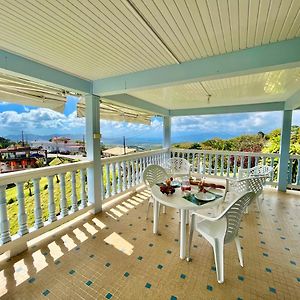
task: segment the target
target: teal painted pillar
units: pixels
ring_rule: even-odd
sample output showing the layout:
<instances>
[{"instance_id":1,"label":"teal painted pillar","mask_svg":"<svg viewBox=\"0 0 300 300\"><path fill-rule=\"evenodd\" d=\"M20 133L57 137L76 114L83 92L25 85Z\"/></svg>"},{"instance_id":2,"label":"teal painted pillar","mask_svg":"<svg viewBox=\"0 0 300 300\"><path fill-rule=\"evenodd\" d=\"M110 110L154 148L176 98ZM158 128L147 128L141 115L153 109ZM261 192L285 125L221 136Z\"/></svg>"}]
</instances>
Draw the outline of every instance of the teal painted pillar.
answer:
<instances>
[{"instance_id":1,"label":"teal painted pillar","mask_svg":"<svg viewBox=\"0 0 300 300\"><path fill-rule=\"evenodd\" d=\"M88 187L88 201L95 204L94 212L97 213L102 210L101 186L102 174L100 140L100 118L99 97L94 95L85 95L86 113L85 111L86 119L86 146L87 156L88 160L93 161L93 167L87 169Z\"/></svg>"},{"instance_id":2,"label":"teal painted pillar","mask_svg":"<svg viewBox=\"0 0 300 300\"><path fill-rule=\"evenodd\" d=\"M167 116L164 116L163 119L163 148L169 148L170 150L171 144L171 117Z\"/></svg>"},{"instance_id":3,"label":"teal painted pillar","mask_svg":"<svg viewBox=\"0 0 300 300\"><path fill-rule=\"evenodd\" d=\"M283 113L283 117L281 134L280 149L279 175L278 178L278 190L281 191L286 191L288 182L288 166L289 160L290 138L291 134L292 114L293 110L284 110Z\"/></svg>"}]
</instances>

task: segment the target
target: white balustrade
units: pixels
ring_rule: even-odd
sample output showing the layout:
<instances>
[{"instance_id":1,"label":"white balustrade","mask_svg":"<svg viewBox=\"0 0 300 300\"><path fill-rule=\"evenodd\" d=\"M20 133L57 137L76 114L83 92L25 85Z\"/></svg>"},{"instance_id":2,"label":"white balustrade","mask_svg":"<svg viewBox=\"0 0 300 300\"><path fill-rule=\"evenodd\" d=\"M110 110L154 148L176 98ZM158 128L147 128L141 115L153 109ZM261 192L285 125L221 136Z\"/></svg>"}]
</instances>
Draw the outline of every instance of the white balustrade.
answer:
<instances>
[{"instance_id":1,"label":"white balustrade","mask_svg":"<svg viewBox=\"0 0 300 300\"><path fill-rule=\"evenodd\" d=\"M277 182L278 164L280 158L279 154L262 153L254 152L221 151L211 150L205 150L183 149L173 148L171 151L171 157L186 157L189 161L191 165L191 170L193 174L202 174L207 176L222 177L237 177L238 172L238 168L243 167L249 169L260 164L266 164L271 166L274 170L268 182L276 186ZM294 187L300 186L300 155L290 155L288 179L289 185Z\"/></svg>"},{"instance_id":2,"label":"white balustrade","mask_svg":"<svg viewBox=\"0 0 300 300\"><path fill-rule=\"evenodd\" d=\"M132 177L131 172L132 174L131 167L131 162L130 160L127 164L127 168L128 172L127 171L128 179L128 188L131 188L132 186Z\"/></svg>"},{"instance_id":3,"label":"white balustrade","mask_svg":"<svg viewBox=\"0 0 300 300\"><path fill-rule=\"evenodd\" d=\"M123 182L122 189L124 192L127 188L127 177L126 162L124 161L122 161L123 173Z\"/></svg>"},{"instance_id":4,"label":"white balustrade","mask_svg":"<svg viewBox=\"0 0 300 300\"><path fill-rule=\"evenodd\" d=\"M129 167L131 170L131 182L132 186L135 186L136 185L136 181L135 166L135 161L131 161L130 165L129 163Z\"/></svg>"},{"instance_id":5,"label":"white balustrade","mask_svg":"<svg viewBox=\"0 0 300 300\"><path fill-rule=\"evenodd\" d=\"M44 226L42 218L42 212L40 198L40 178L35 178L31 181L33 181L34 191L34 213L35 221L34 225L35 229L36 229L40 228Z\"/></svg>"},{"instance_id":6,"label":"white balustrade","mask_svg":"<svg viewBox=\"0 0 300 300\"><path fill-rule=\"evenodd\" d=\"M60 216L63 217L67 216L68 214L67 202L66 195L66 186L65 179L66 173L61 173L60 175L59 173L60 187Z\"/></svg>"},{"instance_id":7,"label":"white balustrade","mask_svg":"<svg viewBox=\"0 0 300 300\"><path fill-rule=\"evenodd\" d=\"M49 215L48 220L49 222L53 222L57 220L55 210L54 194L53 175L49 176L47 176L48 184L48 207Z\"/></svg>"},{"instance_id":8,"label":"white balustrade","mask_svg":"<svg viewBox=\"0 0 300 300\"><path fill-rule=\"evenodd\" d=\"M118 194L134 187L142 183L142 178L143 172L146 167L151 164L159 164L163 165L166 159L167 149L156 150L148 151L125 155L101 159L103 168L104 166L106 175L103 178L105 177L106 185L106 192L103 199L107 199Z\"/></svg>"},{"instance_id":9,"label":"white balustrade","mask_svg":"<svg viewBox=\"0 0 300 300\"><path fill-rule=\"evenodd\" d=\"M42 230L43 225L49 225L57 222L55 204L58 199L55 198L57 194L56 189L59 188L60 192L60 219L68 216L68 210L66 192L66 174L70 174L71 180L71 196L72 208L71 213L78 210L77 204L76 187L76 171L80 170L80 190L81 204L80 209L87 207L87 198L85 188L86 168L92 167L92 162L88 161L62 165L25 170L0 175L0 245L4 245L12 240L10 235L9 218L7 208L6 189L7 185L15 184L17 192L18 222L18 234L13 238L15 239L19 236L23 236L29 233L28 225L33 226L31 231ZM48 223L43 223L43 214L41 206L41 190L40 185L42 180L47 180L47 185L45 185L43 191L48 197ZM33 212L26 209L27 197L27 192L25 198L24 188L25 182L28 187L33 183L34 199L34 207ZM28 213L32 213L34 218L32 223L28 224ZM53 184L54 175L59 183L59 187Z\"/></svg>"},{"instance_id":10,"label":"white balustrade","mask_svg":"<svg viewBox=\"0 0 300 300\"><path fill-rule=\"evenodd\" d=\"M110 174L110 164L108 163L105 164L106 182L106 192L105 197L107 198L111 196L111 189Z\"/></svg>"},{"instance_id":11,"label":"white balustrade","mask_svg":"<svg viewBox=\"0 0 300 300\"><path fill-rule=\"evenodd\" d=\"M120 193L122 190L122 181L121 166L121 162L117 162L117 167L118 177L117 192L118 193Z\"/></svg>"},{"instance_id":12,"label":"white balustrade","mask_svg":"<svg viewBox=\"0 0 300 300\"><path fill-rule=\"evenodd\" d=\"M18 182L17 185L17 190L18 210L18 220L19 230L18 232L19 236L22 236L28 233L27 220L27 215L25 209L24 187L24 182Z\"/></svg>"},{"instance_id":13,"label":"white balustrade","mask_svg":"<svg viewBox=\"0 0 300 300\"><path fill-rule=\"evenodd\" d=\"M111 194L112 196L116 195L117 191L116 188L116 168L115 168L116 166L114 162L111 164L112 168L112 185Z\"/></svg>"},{"instance_id":14,"label":"white balustrade","mask_svg":"<svg viewBox=\"0 0 300 300\"><path fill-rule=\"evenodd\" d=\"M78 201L76 189L76 172L75 170L71 172L71 185L72 197L71 195L72 202L71 211L74 212L78 211Z\"/></svg>"},{"instance_id":15,"label":"white balustrade","mask_svg":"<svg viewBox=\"0 0 300 300\"><path fill-rule=\"evenodd\" d=\"M86 170L84 169L80 169L80 201L81 201L80 205L80 209L86 207L87 205L87 201L86 184Z\"/></svg>"},{"instance_id":16,"label":"white balustrade","mask_svg":"<svg viewBox=\"0 0 300 300\"><path fill-rule=\"evenodd\" d=\"M1 185L0 188L0 245L4 244L10 241L11 241L11 239L9 227L9 223L7 213L6 194L6 185Z\"/></svg>"}]
</instances>

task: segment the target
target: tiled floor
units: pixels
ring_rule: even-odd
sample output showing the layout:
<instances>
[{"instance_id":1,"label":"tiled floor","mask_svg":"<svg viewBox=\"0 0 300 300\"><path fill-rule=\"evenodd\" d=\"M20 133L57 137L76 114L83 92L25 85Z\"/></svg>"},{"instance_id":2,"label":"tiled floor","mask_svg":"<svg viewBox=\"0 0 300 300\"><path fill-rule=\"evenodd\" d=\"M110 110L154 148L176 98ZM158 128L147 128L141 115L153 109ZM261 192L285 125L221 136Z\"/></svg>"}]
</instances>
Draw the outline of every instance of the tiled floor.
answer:
<instances>
[{"instance_id":1,"label":"tiled floor","mask_svg":"<svg viewBox=\"0 0 300 300\"><path fill-rule=\"evenodd\" d=\"M202 238L195 236L192 251L193 262L188 263L179 259L178 215L175 210L168 209L166 215L161 215L159 227L161 233L156 236L152 234L152 220L145 221L145 213L148 193L143 192L109 210L85 220L60 235L56 235L53 240L41 247L33 247L27 252L1 265L0 278L0 293L4 299L184 299L300 299L300 193L290 192L286 194L273 191L266 192L262 213L255 212L255 207L251 208L249 214L244 216L240 231L245 267L240 268L234 244L230 244L225 247L225 284L217 284L212 250L208 243Z\"/></svg>"}]
</instances>

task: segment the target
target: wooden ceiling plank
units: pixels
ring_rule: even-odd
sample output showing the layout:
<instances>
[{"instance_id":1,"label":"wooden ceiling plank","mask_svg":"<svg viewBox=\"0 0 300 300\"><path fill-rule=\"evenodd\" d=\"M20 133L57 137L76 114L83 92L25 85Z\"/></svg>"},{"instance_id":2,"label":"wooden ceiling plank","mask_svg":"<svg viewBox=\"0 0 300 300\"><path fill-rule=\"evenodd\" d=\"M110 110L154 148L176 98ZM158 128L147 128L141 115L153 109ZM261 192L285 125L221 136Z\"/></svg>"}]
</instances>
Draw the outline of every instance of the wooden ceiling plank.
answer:
<instances>
[{"instance_id":1,"label":"wooden ceiling plank","mask_svg":"<svg viewBox=\"0 0 300 300\"><path fill-rule=\"evenodd\" d=\"M239 32L240 28L239 21L239 1L237 0L229 0L229 5L230 19L231 33L232 41L233 51L237 51L240 50Z\"/></svg>"},{"instance_id":2,"label":"wooden ceiling plank","mask_svg":"<svg viewBox=\"0 0 300 300\"><path fill-rule=\"evenodd\" d=\"M224 42L226 50L227 53L233 51L232 41L230 24L229 17L229 8L228 3L227 1L219 0L218 1L219 13L220 15L221 23L224 36Z\"/></svg>"},{"instance_id":3,"label":"wooden ceiling plank","mask_svg":"<svg viewBox=\"0 0 300 300\"><path fill-rule=\"evenodd\" d=\"M185 60L192 60L194 57L194 55L186 40L186 39L181 30L179 25L175 19L173 15L171 10L172 6L168 7L171 2L167 2L167 0L154 0L155 3L162 15L165 20L169 25L169 26L172 30L177 42L181 47L182 49L186 54Z\"/></svg>"},{"instance_id":4,"label":"wooden ceiling plank","mask_svg":"<svg viewBox=\"0 0 300 300\"><path fill-rule=\"evenodd\" d=\"M272 33L270 41L273 42L275 42L279 40L279 37L283 27L286 19L288 15L292 1L293 0L285 0L283 1L282 1L278 12L277 17Z\"/></svg>"},{"instance_id":5,"label":"wooden ceiling plank","mask_svg":"<svg viewBox=\"0 0 300 300\"><path fill-rule=\"evenodd\" d=\"M161 12L153 1L146 1L146 3L142 0L134 0L135 5L151 25L161 38L164 42L173 52L180 61L185 61L187 55L181 45L177 42L177 38L167 22L166 21Z\"/></svg>"},{"instance_id":6,"label":"wooden ceiling plank","mask_svg":"<svg viewBox=\"0 0 300 300\"><path fill-rule=\"evenodd\" d=\"M249 7L249 1L239 0L239 28L240 26L239 33L239 43L240 49L245 49L247 46L248 25Z\"/></svg>"},{"instance_id":7,"label":"wooden ceiling plank","mask_svg":"<svg viewBox=\"0 0 300 300\"><path fill-rule=\"evenodd\" d=\"M296 21L298 25L299 27L300 25L300 21L298 18L298 23L297 21L297 17L299 18L300 12L300 1L298 0L293 0L291 4L290 8L284 23L281 30L279 37L279 40L282 40L286 39L289 35L289 31L290 32Z\"/></svg>"},{"instance_id":8,"label":"wooden ceiling plank","mask_svg":"<svg viewBox=\"0 0 300 300\"><path fill-rule=\"evenodd\" d=\"M249 9L248 26L247 46L247 48L250 48L254 46L255 42L256 28L257 24L257 20L259 12L259 4L260 0L251 0L250 3Z\"/></svg>"},{"instance_id":9,"label":"wooden ceiling plank","mask_svg":"<svg viewBox=\"0 0 300 300\"><path fill-rule=\"evenodd\" d=\"M197 4L199 12L200 18L201 16L203 26L213 51L213 53L220 53L219 45L218 45L216 36L212 22L212 17L209 10L206 0L197 0ZM216 18L219 16L215 16Z\"/></svg>"},{"instance_id":10,"label":"wooden ceiling plank","mask_svg":"<svg viewBox=\"0 0 300 300\"><path fill-rule=\"evenodd\" d=\"M140 51L145 51L146 56L155 57L156 64L170 64L174 62L167 54L164 48L159 44L156 41L149 33L145 27L141 22L122 2L118 2L104 1L108 7L105 7L110 13L107 14L110 15L110 20L117 24L120 28L124 28L128 29L123 33L128 35L135 43L141 47ZM119 3L118 7L115 3Z\"/></svg>"},{"instance_id":11,"label":"wooden ceiling plank","mask_svg":"<svg viewBox=\"0 0 300 300\"><path fill-rule=\"evenodd\" d=\"M273 29L277 20L277 17L278 13L281 3L282 0L272 0L270 6L269 13L266 24L263 39L263 44L265 44L270 43L271 39L271 34L272 36Z\"/></svg>"},{"instance_id":12,"label":"wooden ceiling plank","mask_svg":"<svg viewBox=\"0 0 300 300\"><path fill-rule=\"evenodd\" d=\"M71 3L66 2L67 7L70 7L70 11L72 9L71 5L76 6L76 8L82 12L77 22L85 21L84 22L89 25L90 29L96 37L105 41L105 44L112 48L116 48L124 55L124 59L128 61L132 60L132 53L136 57L135 62L139 61L141 63L147 61L149 65L159 65L155 58L150 54L143 60L140 55L140 49L137 48L137 43L131 39L125 34L120 34L115 31L116 26L112 28L107 25L104 20L101 16L96 14L91 10L87 9L89 2L84 2L85 6L81 2ZM102 25L100 27L99 21Z\"/></svg>"},{"instance_id":13,"label":"wooden ceiling plank","mask_svg":"<svg viewBox=\"0 0 300 300\"><path fill-rule=\"evenodd\" d=\"M210 16L211 16L212 25L214 29L214 34L215 32L216 39L220 53L225 53L227 52L225 46L224 35L223 31L220 17L220 13L217 0L211 0L207 2L207 4Z\"/></svg>"},{"instance_id":14,"label":"wooden ceiling plank","mask_svg":"<svg viewBox=\"0 0 300 300\"><path fill-rule=\"evenodd\" d=\"M184 0L184 5L182 4L180 11L185 22L187 28L188 28L191 38L193 41L194 52L197 53L195 57L205 57L209 56L204 46L201 38L198 33L197 29L189 9L188 3ZM176 0L177 6L179 6L182 2L182 0Z\"/></svg>"},{"instance_id":15,"label":"wooden ceiling plank","mask_svg":"<svg viewBox=\"0 0 300 300\"><path fill-rule=\"evenodd\" d=\"M266 25L268 19L270 8L270 4L271 0L263 0L265 1L260 1L259 11L258 15L258 19L256 28L255 41L255 46L258 46L262 44L263 36L265 31Z\"/></svg>"}]
</instances>

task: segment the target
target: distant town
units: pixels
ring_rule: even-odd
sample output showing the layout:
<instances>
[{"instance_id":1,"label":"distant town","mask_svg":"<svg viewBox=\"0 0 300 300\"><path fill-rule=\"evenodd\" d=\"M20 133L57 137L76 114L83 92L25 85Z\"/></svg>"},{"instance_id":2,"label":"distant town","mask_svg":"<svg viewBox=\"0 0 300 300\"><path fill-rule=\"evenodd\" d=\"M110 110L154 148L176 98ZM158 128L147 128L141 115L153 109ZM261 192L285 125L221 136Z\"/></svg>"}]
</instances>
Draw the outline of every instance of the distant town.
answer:
<instances>
[{"instance_id":1,"label":"distant town","mask_svg":"<svg viewBox=\"0 0 300 300\"><path fill-rule=\"evenodd\" d=\"M37 168L49 165L49 164L54 158L58 156L67 158L70 161L84 160L86 157L85 143L84 136L82 140L71 140L70 138L61 136L54 136L47 141L43 140L36 140L28 142L24 141L23 134L20 142L13 142L6 138L0 137L0 173L7 173L32 168ZM139 151L143 151L145 148L137 147L131 147L125 146L125 139L122 146L118 146L106 147L101 143L101 157L109 157L130 154Z\"/></svg>"}]
</instances>

